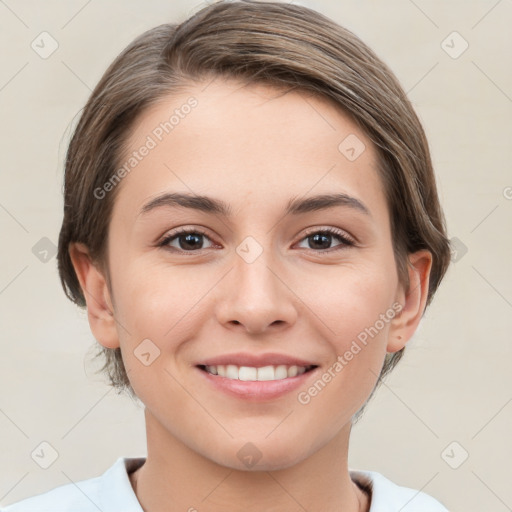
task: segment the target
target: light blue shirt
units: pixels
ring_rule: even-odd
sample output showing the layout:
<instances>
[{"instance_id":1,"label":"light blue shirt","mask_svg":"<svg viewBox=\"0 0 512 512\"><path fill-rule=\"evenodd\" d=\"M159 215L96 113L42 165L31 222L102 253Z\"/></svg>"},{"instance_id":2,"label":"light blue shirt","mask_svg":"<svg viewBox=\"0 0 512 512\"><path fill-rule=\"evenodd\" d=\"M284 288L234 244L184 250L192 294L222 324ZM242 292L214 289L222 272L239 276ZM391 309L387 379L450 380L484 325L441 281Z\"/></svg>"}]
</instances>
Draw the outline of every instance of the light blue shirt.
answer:
<instances>
[{"instance_id":1,"label":"light blue shirt","mask_svg":"<svg viewBox=\"0 0 512 512\"><path fill-rule=\"evenodd\" d=\"M1 509L0 512L143 512L131 485L128 475L143 464L146 458L119 458L103 475L74 483L66 484L44 493L25 499ZM370 512L449 512L440 502L425 493L397 485L377 472L369 471L349 470L352 480L364 486L371 486L372 495Z\"/></svg>"}]
</instances>

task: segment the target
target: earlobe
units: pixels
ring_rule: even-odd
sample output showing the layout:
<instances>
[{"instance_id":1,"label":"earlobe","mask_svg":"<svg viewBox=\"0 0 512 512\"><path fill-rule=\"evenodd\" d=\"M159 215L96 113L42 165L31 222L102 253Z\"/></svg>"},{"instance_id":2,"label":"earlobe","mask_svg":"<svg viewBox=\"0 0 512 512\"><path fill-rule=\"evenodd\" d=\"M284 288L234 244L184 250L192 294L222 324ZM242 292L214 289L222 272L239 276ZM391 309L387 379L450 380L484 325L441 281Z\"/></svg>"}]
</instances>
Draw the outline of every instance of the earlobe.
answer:
<instances>
[{"instance_id":1,"label":"earlobe","mask_svg":"<svg viewBox=\"0 0 512 512\"><path fill-rule=\"evenodd\" d=\"M92 333L98 342L106 348L115 348L119 347L119 342L111 296L104 275L91 259L88 248L83 243L72 243L69 247L69 254L79 281L86 301L87 307L88 318Z\"/></svg>"},{"instance_id":2,"label":"earlobe","mask_svg":"<svg viewBox=\"0 0 512 512\"><path fill-rule=\"evenodd\" d=\"M409 255L409 263L408 267L409 279L409 286L407 291L401 285L397 300L402 306L400 312L392 321L388 339L387 352L396 352L402 349L411 338L416 330L423 315L428 296L429 280L432 263L432 254L426 250L421 250Z\"/></svg>"}]
</instances>

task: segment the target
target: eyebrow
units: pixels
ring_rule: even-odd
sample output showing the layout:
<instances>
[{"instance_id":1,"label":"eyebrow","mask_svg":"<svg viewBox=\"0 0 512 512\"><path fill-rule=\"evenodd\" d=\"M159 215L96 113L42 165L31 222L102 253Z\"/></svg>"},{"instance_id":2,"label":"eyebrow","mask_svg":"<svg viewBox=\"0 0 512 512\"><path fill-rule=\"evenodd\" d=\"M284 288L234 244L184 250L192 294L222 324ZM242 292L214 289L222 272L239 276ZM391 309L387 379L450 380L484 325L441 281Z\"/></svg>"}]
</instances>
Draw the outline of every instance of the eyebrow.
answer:
<instances>
[{"instance_id":1,"label":"eyebrow","mask_svg":"<svg viewBox=\"0 0 512 512\"><path fill-rule=\"evenodd\" d=\"M180 207L192 209L212 214L223 216L228 218L232 216L232 209L228 204L221 200L206 196L183 193L164 193L154 198L144 205L140 211L139 215L145 214L157 208L164 207ZM343 193L325 194L304 198L293 198L289 201L285 210L285 215L296 215L335 207L339 206L346 207L356 210L366 215L371 216L369 209L359 199Z\"/></svg>"}]
</instances>

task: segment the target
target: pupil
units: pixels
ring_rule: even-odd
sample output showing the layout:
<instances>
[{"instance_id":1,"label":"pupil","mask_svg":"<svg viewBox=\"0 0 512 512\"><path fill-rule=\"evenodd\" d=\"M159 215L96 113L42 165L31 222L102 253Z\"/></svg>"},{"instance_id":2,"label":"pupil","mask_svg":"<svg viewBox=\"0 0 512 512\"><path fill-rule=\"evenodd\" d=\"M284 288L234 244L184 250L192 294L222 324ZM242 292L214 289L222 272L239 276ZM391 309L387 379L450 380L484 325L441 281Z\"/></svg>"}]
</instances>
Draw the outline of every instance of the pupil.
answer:
<instances>
[{"instance_id":1,"label":"pupil","mask_svg":"<svg viewBox=\"0 0 512 512\"><path fill-rule=\"evenodd\" d=\"M202 247L202 244L200 244L199 240L202 235L196 234L187 234L181 236L181 240L185 240L185 244L181 243L180 244L181 248L184 249L193 249L198 248L193 244L198 244Z\"/></svg>"},{"instance_id":2,"label":"pupil","mask_svg":"<svg viewBox=\"0 0 512 512\"><path fill-rule=\"evenodd\" d=\"M317 244L321 238L324 242L327 242L327 247L325 247L325 243L320 248L329 248L330 243L331 239L331 235L327 234L315 234L310 237L313 241L313 245ZM319 245L322 245L321 241Z\"/></svg>"}]
</instances>

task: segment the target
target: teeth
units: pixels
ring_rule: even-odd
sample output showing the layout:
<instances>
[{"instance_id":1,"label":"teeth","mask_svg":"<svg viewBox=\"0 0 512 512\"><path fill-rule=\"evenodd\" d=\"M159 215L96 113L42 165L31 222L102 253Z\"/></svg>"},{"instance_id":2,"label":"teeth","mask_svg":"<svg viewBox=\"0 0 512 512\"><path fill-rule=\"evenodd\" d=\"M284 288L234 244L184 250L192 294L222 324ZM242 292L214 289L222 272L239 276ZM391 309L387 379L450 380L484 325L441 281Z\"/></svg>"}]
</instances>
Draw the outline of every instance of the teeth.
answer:
<instances>
[{"instance_id":1,"label":"teeth","mask_svg":"<svg viewBox=\"0 0 512 512\"><path fill-rule=\"evenodd\" d=\"M239 367L235 365L212 365L205 367L206 371L211 374L231 379L236 379L244 381L261 381L280 380L300 375L306 371L306 367L293 365L291 366L282 365L259 367L260 368L243 366Z\"/></svg>"},{"instance_id":2,"label":"teeth","mask_svg":"<svg viewBox=\"0 0 512 512\"><path fill-rule=\"evenodd\" d=\"M226 377L232 379L237 379L239 378L239 374L238 367L234 365L227 365L226 368Z\"/></svg>"}]
</instances>

